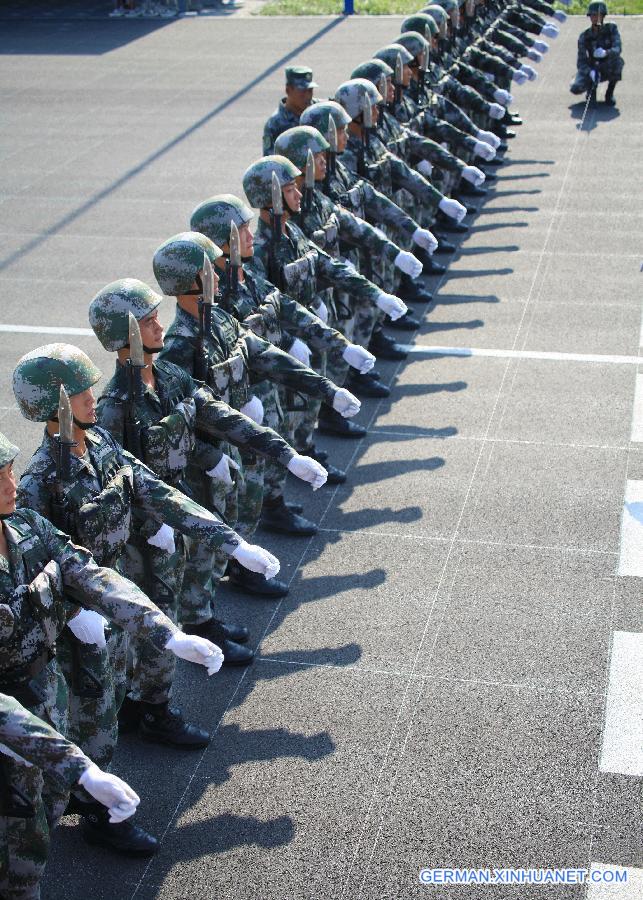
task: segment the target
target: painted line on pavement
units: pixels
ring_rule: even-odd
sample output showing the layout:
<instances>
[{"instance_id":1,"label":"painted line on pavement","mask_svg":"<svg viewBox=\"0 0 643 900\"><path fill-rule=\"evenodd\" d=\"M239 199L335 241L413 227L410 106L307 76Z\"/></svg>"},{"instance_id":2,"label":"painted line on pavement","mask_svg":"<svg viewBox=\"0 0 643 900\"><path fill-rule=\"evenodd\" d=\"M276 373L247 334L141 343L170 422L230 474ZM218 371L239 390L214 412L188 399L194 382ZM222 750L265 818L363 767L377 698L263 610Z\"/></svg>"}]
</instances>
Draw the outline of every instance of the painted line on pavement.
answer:
<instances>
[{"instance_id":1,"label":"painted line on pavement","mask_svg":"<svg viewBox=\"0 0 643 900\"><path fill-rule=\"evenodd\" d=\"M643 480L628 480L626 486L625 497L622 518L620 553L618 575L643 577Z\"/></svg>"},{"instance_id":2,"label":"painted line on pavement","mask_svg":"<svg viewBox=\"0 0 643 900\"><path fill-rule=\"evenodd\" d=\"M49 334L77 336L93 336L94 332L88 328L84 328L44 326L14 325L0 324L0 332L11 333L28 333Z\"/></svg>"},{"instance_id":3,"label":"painted line on pavement","mask_svg":"<svg viewBox=\"0 0 643 900\"><path fill-rule=\"evenodd\" d=\"M599 766L601 771L634 776L643 776L643 633L615 631L613 637L606 705L605 724Z\"/></svg>"},{"instance_id":4,"label":"painted line on pavement","mask_svg":"<svg viewBox=\"0 0 643 900\"><path fill-rule=\"evenodd\" d=\"M558 352L500 349L416 345L402 344L402 348L407 352L417 355L437 356L509 358L572 362L635 365L643 364L643 356L630 356L568 353Z\"/></svg>"},{"instance_id":5,"label":"painted line on pavement","mask_svg":"<svg viewBox=\"0 0 643 900\"><path fill-rule=\"evenodd\" d=\"M590 868L590 874L587 900L635 900L639 900L643 895L643 869L627 866L613 865L597 862L592 862ZM627 881L615 882L610 883L602 878L607 878L610 871L613 875L625 874ZM593 881L593 877L601 878L601 880ZM592 875L595 871L597 876Z\"/></svg>"},{"instance_id":6,"label":"painted line on pavement","mask_svg":"<svg viewBox=\"0 0 643 900\"><path fill-rule=\"evenodd\" d=\"M632 442L643 442L643 374L637 374L636 381L634 404L631 435Z\"/></svg>"}]
</instances>

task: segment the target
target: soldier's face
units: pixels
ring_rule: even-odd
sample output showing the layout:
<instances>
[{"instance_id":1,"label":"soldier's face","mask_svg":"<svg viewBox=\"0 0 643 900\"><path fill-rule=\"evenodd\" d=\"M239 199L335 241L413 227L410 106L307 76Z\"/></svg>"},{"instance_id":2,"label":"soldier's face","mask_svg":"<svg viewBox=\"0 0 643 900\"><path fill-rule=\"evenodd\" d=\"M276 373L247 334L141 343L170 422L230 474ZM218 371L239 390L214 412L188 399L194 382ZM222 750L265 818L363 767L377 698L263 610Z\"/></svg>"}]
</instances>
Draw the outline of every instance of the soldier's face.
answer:
<instances>
[{"instance_id":1,"label":"soldier's face","mask_svg":"<svg viewBox=\"0 0 643 900\"><path fill-rule=\"evenodd\" d=\"M592 26L594 26L598 25L600 17L598 13L593 13L590 15L590 19Z\"/></svg>"},{"instance_id":2,"label":"soldier's face","mask_svg":"<svg viewBox=\"0 0 643 900\"><path fill-rule=\"evenodd\" d=\"M300 115L307 108L311 105L313 94L313 89L298 88L291 85L286 85L286 93L291 109Z\"/></svg>"},{"instance_id":3,"label":"soldier's face","mask_svg":"<svg viewBox=\"0 0 643 900\"><path fill-rule=\"evenodd\" d=\"M395 95L395 89L393 83L392 78L388 77L386 79L386 95L385 99L388 104L394 101Z\"/></svg>"},{"instance_id":4,"label":"soldier's face","mask_svg":"<svg viewBox=\"0 0 643 900\"><path fill-rule=\"evenodd\" d=\"M413 72L411 68L407 63L403 67L402 78L402 82L404 87L408 87L411 81L413 76Z\"/></svg>"},{"instance_id":5,"label":"soldier's face","mask_svg":"<svg viewBox=\"0 0 643 900\"><path fill-rule=\"evenodd\" d=\"M338 130L337 135L337 151L340 155L345 149L347 144L348 138L348 130L346 126Z\"/></svg>"},{"instance_id":6,"label":"soldier's face","mask_svg":"<svg viewBox=\"0 0 643 900\"><path fill-rule=\"evenodd\" d=\"M240 254L242 258L252 257L254 253L254 240L252 232L250 230L250 223L246 223L238 228L239 238Z\"/></svg>"},{"instance_id":7,"label":"soldier's face","mask_svg":"<svg viewBox=\"0 0 643 900\"><path fill-rule=\"evenodd\" d=\"M0 468L0 515L9 515L15 511L16 502L16 479L13 470L13 461Z\"/></svg>"},{"instance_id":8,"label":"soldier's face","mask_svg":"<svg viewBox=\"0 0 643 900\"><path fill-rule=\"evenodd\" d=\"M91 387L86 390L70 397L70 403L74 419L84 424L96 422L96 401Z\"/></svg>"},{"instance_id":9,"label":"soldier's face","mask_svg":"<svg viewBox=\"0 0 643 900\"><path fill-rule=\"evenodd\" d=\"M379 107L376 103L372 108L372 114L373 126L376 126L379 120L380 110L379 111Z\"/></svg>"},{"instance_id":10,"label":"soldier's face","mask_svg":"<svg viewBox=\"0 0 643 900\"><path fill-rule=\"evenodd\" d=\"M282 191L284 200L288 208L292 213L296 213L300 212L302 195L294 181L283 187Z\"/></svg>"},{"instance_id":11,"label":"soldier's face","mask_svg":"<svg viewBox=\"0 0 643 900\"><path fill-rule=\"evenodd\" d=\"M158 318L158 313L155 309L152 313L138 321L141 334L142 342L145 348L153 348L155 352L162 350L164 343L164 332Z\"/></svg>"},{"instance_id":12,"label":"soldier's face","mask_svg":"<svg viewBox=\"0 0 643 900\"><path fill-rule=\"evenodd\" d=\"M325 151L321 151L314 154L315 174L315 181L322 181L325 177L327 168L326 153Z\"/></svg>"}]
</instances>

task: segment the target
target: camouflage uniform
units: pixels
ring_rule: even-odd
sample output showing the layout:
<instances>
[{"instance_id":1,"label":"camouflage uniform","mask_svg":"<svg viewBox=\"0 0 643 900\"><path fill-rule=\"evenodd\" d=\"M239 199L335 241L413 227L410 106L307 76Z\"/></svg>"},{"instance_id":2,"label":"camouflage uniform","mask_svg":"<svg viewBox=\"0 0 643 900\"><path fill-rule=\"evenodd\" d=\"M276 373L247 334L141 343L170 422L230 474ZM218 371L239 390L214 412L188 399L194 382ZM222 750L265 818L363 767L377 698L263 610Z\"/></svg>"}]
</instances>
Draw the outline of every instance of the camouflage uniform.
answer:
<instances>
[{"instance_id":1,"label":"camouflage uniform","mask_svg":"<svg viewBox=\"0 0 643 900\"><path fill-rule=\"evenodd\" d=\"M285 106L287 98L283 97L275 113L265 122L262 143L264 156L274 153L274 145L277 138L285 131L299 124L299 117ZM291 85L304 90L314 88L318 86L312 79L312 69L302 66L287 67L285 71L287 85ZM318 102L313 98L312 103Z\"/></svg>"},{"instance_id":2,"label":"camouflage uniform","mask_svg":"<svg viewBox=\"0 0 643 900\"><path fill-rule=\"evenodd\" d=\"M579 94L589 91L593 83L590 76L592 70L597 72L599 81L617 82L621 79L624 62L621 56L622 49L620 36L617 25L613 23L607 23L601 25L597 32L593 32L591 27L579 34L577 50L577 73L570 87L572 93ZM597 47L607 50L607 56L602 59L594 58L594 52Z\"/></svg>"}]
</instances>

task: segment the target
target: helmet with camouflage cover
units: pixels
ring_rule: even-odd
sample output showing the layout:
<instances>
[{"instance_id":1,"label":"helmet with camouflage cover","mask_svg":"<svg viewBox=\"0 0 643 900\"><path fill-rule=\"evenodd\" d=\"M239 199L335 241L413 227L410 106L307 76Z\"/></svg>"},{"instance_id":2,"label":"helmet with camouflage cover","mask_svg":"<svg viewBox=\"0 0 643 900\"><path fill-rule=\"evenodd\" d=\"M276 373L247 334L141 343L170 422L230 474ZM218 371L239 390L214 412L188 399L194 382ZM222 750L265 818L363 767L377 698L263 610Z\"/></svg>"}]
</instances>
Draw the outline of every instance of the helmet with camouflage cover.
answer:
<instances>
[{"instance_id":1,"label":"helmet with camouflage cover","mask_svg":"<svg viewBox=\"0 0 643 900\"><path fill-rule=\"evenodd\" d=\"M416 59L422 54L427 52L430 48L428 42L423 35L418 32L412 31L407 31L396 38L395 43L402 46Z\"/></svg>"},{"instance_id":2,"label":"helmet with camouflage cover","mask_svg":"<svg viewBox=\"0 0 643 900\"><path fill-rule=\"evenodd\" d=\"M436 3L434 3L422 9L422 12L432 18L436 24L437 31L440 37L445 38L447 33L448 15L444 8Z\"/></svg>"},{"instance_id":3,"label":"helmet with camouflage cover","mask_svg":"<svg viewBox=\"0 0 643 900\"><path fill-rule=\"evenodd\" d=\"M380 59L372 59L358 65L351 74L351 78L362 78L371 82L378 87L382 76L388 78L393 76L394 70L387 63Z\"/></svg>"},{"instance_id":4,"label":"helmet with camouflage cover","mask_svg":"<svg viewBox=\"0 0 643 900\"><path fill-rule=\"evenodd\" d=\"M12 462L20 452L19 448L11 443L4 435L0 433L0 469Z\"/></svg>"},{"instance_id":5,"label":"helmet with camouflage cover","mask_svg":"<svg viewBox=\"0 0 643 900\"><path fill-rule=\"evenodd\" d=\"M438 29L435 20L429 15L422 13L417 13L404 19L399 30L403 33L408 32L416 32L423 36L428 40L437 34Z\"/></svg>"},{"instance_id":6,"label":"helmet with camouflage cover","mask_svg":"<svg viewBox=\"0 0 643 900\"><path fill-rule=\"evenodd\" d=\"M436 4L442 7L447 14L453 26L457 26L459 14L459 5L458 0L436 0Z\"/></svg>"},{"instance_id":7,"label":"helmet with camouflage cover","mask_svg":"<svg viewBox=\"0 0 643 900\"><path fill-rule=\"evenodd\" d=\"M218 257L222 256L222 251L210 238L196 231L186 231L173 236L158 247L153 258L153 270L158 283L163 293L169 296L177 296L189 293L203 267L204 253L206 253L213 265Z\"/></svg>"},{"instance_id":8,"label":"helmet with camouflage cover","mask_svg":"<svg viewBox=\"0 0 643 900\"><path fill-rule=\"evenodd\" d=\"M249 166L243 176L243 188L249 203L252 207L260 209L270 209L272 205L272 174L275 173L282 188L291 183L300 175L299 169L287 158L277 154L272 154L261 158Z\"/></svg>"},{"instance_id":9,"label":"helmet with camouflage cover","mask_svg":"<svg viewBox=\"0 0 643 900\"><path fill-rule=\"evenodd\" d=\"M24 417L32 421L46 421L56 416L58 408L61 383L65 386L67 393L71 396L81 393L94 385L101 378L101 372L84 352L77 347L64 343L52 343L35 349L22 357L17 364L13 374L13 391L19 407Z\"/></svg>"},{"instance_id":10,"label":"helmet with camouflage cover","mask_svg":"<svg viewBox=\"0 0 643 900\"><path fill-rule=\"evenodd\" d=\"M324 135L328 132L329 124L329 119L332 118L338 131L351 123L351 118L343 107L339 103L329 100L313 104L306 109L300 118L300 124L313 126L319 130Z\"/></svg>"},{"instance_id":11,"label":"helmet with camouflage cover","mask_svg":"<svg viewBox=\"0 0 643 900\"><path fill-rule=\"evenodd\" d=\"M286 157L301 171L305 170L309 149L314 154L328 150L330 145L326 139L317 128L309 125L300 125L289 129L281 134L276 140L274 149L276 153Z\"/></svg>"},{"instance_id":12,"label":"helmet with camouflage cover","mask_svg":"<svg viewBox=\"0 0 643 900\"><path fill-rule=\"evenodd\" d=\"M105 349L112 352L126 347L129 341L129 312L138 321L144 318L156 309L162 301L162 297L146 284L136 279L127 278L112 282L99 291L92 300L89 307L89 322L96 336Z\"/></svg>"},{"instance_id":13,"label":"helmet with camouflage cover","mask_svg":"<svg viewBox=\"0 0 643 900\"><path fill-rule=\"evenodd\" d=\"M406 48L399 44L392 43L381 48L374 53L374 58L380 59L388 64L391 68L395 69L398 56L400 56L403 64L407 65L413 62L413 56Z\"/></svg>"},{"instance_id":14,"label":"helmet with camouflage cover","mask_svg":"<svg viewBox=\"0 0 643 900\"><path fill-rule=\"evenodd\" d=\"M238 229L251 221L253 217L252 210L239 198L230 194L221 194L212 197L202 202L193 210L190 220L190 228L206 236L217 245L222 246L229 243L231 223L234 222Z\"/></svg>"},{"instance_id":15,"label":"helmet with camouflage cover","mask_svg":"<svg viewBox=\"0 0 643 900\"><path fill-rule=\"evenodd\" d=\"M355 78L341 84L338 88L335 94L335 100L344 107L353 120L359 118L364 108L365 98L368 97L373 105L377 104L383 101L382 96L376 87L368 80L361 78Z\"/></svg>"},{"instance_id":16,"label":"helmet with camouflage cover","mask_svg":"<svg viewBox=\"0 0 643 900\"><path fill-rule=\"evenodd\" d=\"M608 8L606 3L601 0L593 0L593 2L590 2L587 8L587 16L596 15L600 15L604 17L608 14Z\"/></svg>"}]
</instances>

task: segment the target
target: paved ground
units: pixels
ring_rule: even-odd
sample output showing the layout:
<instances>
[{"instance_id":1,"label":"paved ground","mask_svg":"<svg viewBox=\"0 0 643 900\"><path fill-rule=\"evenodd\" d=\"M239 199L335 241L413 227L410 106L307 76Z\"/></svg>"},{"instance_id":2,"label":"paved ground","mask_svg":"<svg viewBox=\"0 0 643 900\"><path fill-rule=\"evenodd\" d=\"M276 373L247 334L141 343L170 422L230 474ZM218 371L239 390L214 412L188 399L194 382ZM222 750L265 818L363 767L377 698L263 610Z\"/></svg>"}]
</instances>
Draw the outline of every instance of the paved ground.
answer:
<instances>
[{"instance_id":1,"label":"paved ground","mask_svg":"<svg viewBox=\"0 0 643 900\"><path fill-rule=\"evenodd\" d=\"M638 778L599 769L613 633L640 631L641 578L618 576L625 487L643 478L643 454L630 438L641 329L640 276L642 185L640 158L643 21L623 23L627 66L617 111L592 113L582 133L567 89L581 20L570 21L540 68L540 80L515 91L525 120L494 194L477 217L403 366L382 366L393 387L391 401L363 407L370 436L357 444L322 441L350 471L349 485L306 498L308 513L322 523L319 536L307 542L264 541L280 554L292 593L282 604L248 601L222 589L223 612L249 620L260 657L248 672L223 672L211 681L183 670L179 698L217 733L204 755L185 755L124 740L116 767L144 797L139 819L163 838L162 853L149 864L116 859L79 843L73 817L59 828L43 893L46 900L257 898L478 898L483 888L422 888L417 877L422 866L640 866ZM101 285L122 275L151 279L151 253L162 239L185 227L192 207L211 192L239 191L241 172L259 153L261 123L276 104L286 63L309 62L326 95L370 52L394 36L398 19L149 22L5 22L0 63L3 115L0 186L2 322L23 330L0 334L0 427L29 454L40 437L13 409L9 375L18 356L51 337L25 333L23 326L87 328L87 302ZM108 374L113 364L92 337L66 337L89 351ZM493 897L539 899L546 889L499 886ZM545 896L584 898L585 888L559 885ZM615 747L624 746L617 721Z\"/></svg>"}]
</instances>

